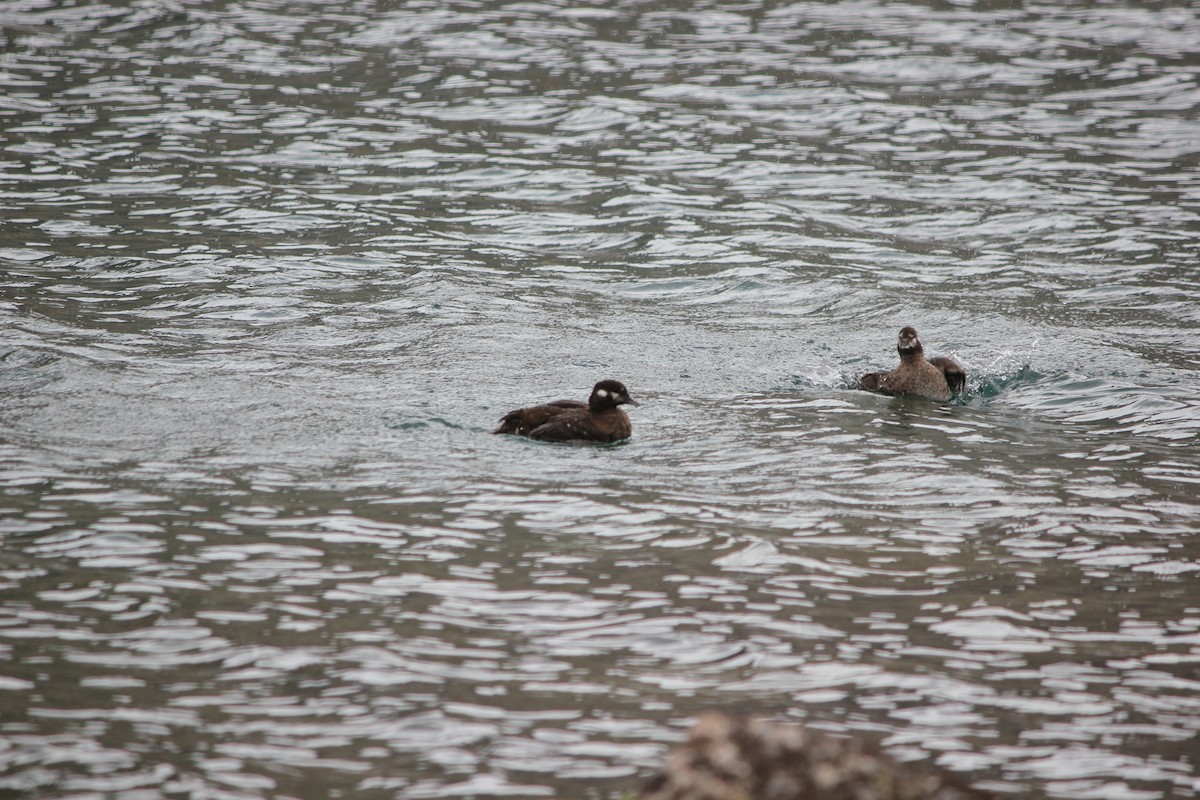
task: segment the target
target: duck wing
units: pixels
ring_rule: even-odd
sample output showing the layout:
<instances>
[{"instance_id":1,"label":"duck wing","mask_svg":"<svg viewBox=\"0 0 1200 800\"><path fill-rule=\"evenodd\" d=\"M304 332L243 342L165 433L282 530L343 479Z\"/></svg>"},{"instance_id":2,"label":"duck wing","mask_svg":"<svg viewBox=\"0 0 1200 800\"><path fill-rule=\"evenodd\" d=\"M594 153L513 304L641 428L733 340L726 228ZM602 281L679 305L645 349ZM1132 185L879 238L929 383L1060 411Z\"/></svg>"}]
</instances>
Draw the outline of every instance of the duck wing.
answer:
<instances>
[{"instance_id":1,"label":"duck wing","mask_svg":"<svg viewBox=\"0 0 1200 800\"><path fill-rule=\"evenodd\" d=\"M858 380L858 388L866 391L879 393L883 392L882 385L882 378L888 373L882 372L875 372L862 375Z\"/></svg>"},{"instance_id":2,"label":"duck wing","mask_svg":"<svg viewBox=\"0 0 1200 800\"><path fill-rule=\"evenodd\" d=\"M927 360L940 370L943 374L952 393L956 394L961 392L965 389L966 381L966 373L961 364L947 356L935 356Z\"/></svg>"},{"instance_id":3,"label":"duck wing","mask_svg":"<svg viewBox=\"0 0 1200 800\"><path fill-rule=\"evenodd\" d=\"M556 417L565 413L587 409L587 404L573 400L558 400L546 404L518 409L509 412L502 418L499 427L492 433L503 434L528 435L535 429L547 423Z\"/></svg>"},{"instance_id":4,"label":"duck wing","mask_svg":"<svg viewBox=\"0 0 1200 800\"><path fill-rule=\"evenodd\" d=\"M557 442L575 441L588 438L586 422L588 418L588 413L586 409L566 409L529 431L528 436L533 439Z\"/></svg>"},{"instance_id":5,"label":"duck wing","mask_svg":"<svg viewBox=\"0 0 1200 800\"><path fill-rule=\"evenodd\" d=\"M530 438L544 441L559 442L587 442L608 443L620 441L629 438L632 432L628 418L616 408L597 414L585 409L570 409L534 429L528 434Z\"/></svg>"}]
</instances>

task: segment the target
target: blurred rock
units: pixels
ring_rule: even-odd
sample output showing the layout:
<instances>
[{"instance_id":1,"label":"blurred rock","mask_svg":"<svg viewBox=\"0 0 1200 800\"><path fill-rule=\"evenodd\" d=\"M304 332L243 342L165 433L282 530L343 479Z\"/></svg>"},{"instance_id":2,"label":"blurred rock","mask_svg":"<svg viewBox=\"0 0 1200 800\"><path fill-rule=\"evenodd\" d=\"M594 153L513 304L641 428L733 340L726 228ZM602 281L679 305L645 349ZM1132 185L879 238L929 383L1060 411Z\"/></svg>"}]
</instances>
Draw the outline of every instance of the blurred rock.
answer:
<instances>
[{"instance_id":1,"label":"blurred rock","mask_svg":"<svg viewBox=\"0 0 1200 800\"><path fill-rule=\"evenodd\" d=\"M948 776L926 769L901 764L883 754L872 752L857 740L839 738L811 731L800 725L712 712L703 715L691 730L689 741L669 753L664 770L644 787L639 800L984 800L995 796L963 786Z\"/></svg>"}]
</instances>

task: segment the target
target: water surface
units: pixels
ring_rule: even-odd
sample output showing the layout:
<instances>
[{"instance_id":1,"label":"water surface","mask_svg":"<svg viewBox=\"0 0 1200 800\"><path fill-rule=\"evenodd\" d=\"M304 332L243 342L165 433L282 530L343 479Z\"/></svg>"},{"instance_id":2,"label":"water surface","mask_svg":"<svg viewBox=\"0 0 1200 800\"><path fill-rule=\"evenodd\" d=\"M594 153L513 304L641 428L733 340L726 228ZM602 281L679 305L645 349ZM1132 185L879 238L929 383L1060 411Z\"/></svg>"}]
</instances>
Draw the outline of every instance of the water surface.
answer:
<instances>
[{"instance_id":1,"label":"water surface","mask_svg":"<svg viewBox=\"0 0 1200 800\"><path fill-rule=\"evenodd\" d=\"M0 14L0 794L35 797L618 798L635 788L704 708L760 712L880 742L898 758L928 761L1009 796L1149 800L1200 796L1200 502L1199 301L1200 11L1185 4L1116 2L775 3L709 2L49 2L14 0ZM633 441L605 448L557 447L486 434L505 410L558 396L580 398L605 377L623 380L638 400ZM955 355L971 374L966 398L946 405L853 392L854 376L893 364L896 331L915 324L929 352Z\"/></svg>"}]
</instances>

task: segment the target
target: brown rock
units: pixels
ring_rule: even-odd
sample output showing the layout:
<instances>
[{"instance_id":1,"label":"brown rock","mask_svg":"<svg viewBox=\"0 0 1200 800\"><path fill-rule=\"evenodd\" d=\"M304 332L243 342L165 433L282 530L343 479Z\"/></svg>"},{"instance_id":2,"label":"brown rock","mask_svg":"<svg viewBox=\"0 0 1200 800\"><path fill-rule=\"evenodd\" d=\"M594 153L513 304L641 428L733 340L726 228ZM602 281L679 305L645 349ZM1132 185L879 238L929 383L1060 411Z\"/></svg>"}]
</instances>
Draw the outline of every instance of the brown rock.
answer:
<instances>
[{"instance_id":1,"label":"brown rock","mask_svg":"<svg viewBox=\"0 0 1200 800\"><path fill-rule=\"evenodd\" d=\"M669 753L664 770L644 787L639 800L987 800L994 796L962 786L947 775L901 764L885 755L872 752L859 741L816 733L798 724L780 723L760 718L731 716L711 711L700 718L690 732L689 741Z\"/></svg>"}]
</instances>

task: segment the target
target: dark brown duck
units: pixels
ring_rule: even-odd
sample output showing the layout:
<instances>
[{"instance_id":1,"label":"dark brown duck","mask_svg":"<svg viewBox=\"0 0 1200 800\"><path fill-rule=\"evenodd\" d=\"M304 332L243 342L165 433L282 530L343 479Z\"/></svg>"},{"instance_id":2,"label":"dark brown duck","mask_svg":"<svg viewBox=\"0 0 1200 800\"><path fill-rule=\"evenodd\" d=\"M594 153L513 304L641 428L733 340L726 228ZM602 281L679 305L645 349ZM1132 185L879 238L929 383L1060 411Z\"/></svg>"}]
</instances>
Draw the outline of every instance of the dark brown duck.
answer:
<instances>
[{"instance_id":1,"label":"dark brown duck","mask_svg":"<svg viewBox=\"0 0 1200 800\"><path fill-rule=\"evenodd\" d=\"M949 400L953 394L963 391L966 381L966 372L958 362L948 356L939 356L928 359L924 358L924 351L916 330L911 326L905 326L900 332L897 347L901 362L897 368L889 372L877 372L864 375L859 379L859 387L868 391L897 396L917 396L937 400Z\"/></svg>"},{"instance_id":2,"label":"dark brown duck","mask_svg":"<svg viewBox=\"0 0 1200 800\"><path fill-rule=\"evenodd\" d=\"M558 442L587 442L608 443L630 438L632 431L630 420L619 405L639 405L631 399L625 386L616 380L604 380L595 384L587 404L571 400L560 400L541 405L517 409L506 414L502 419L500 426L492 433L520 435L539 440Z\"/></svg>"}]
</instances>

